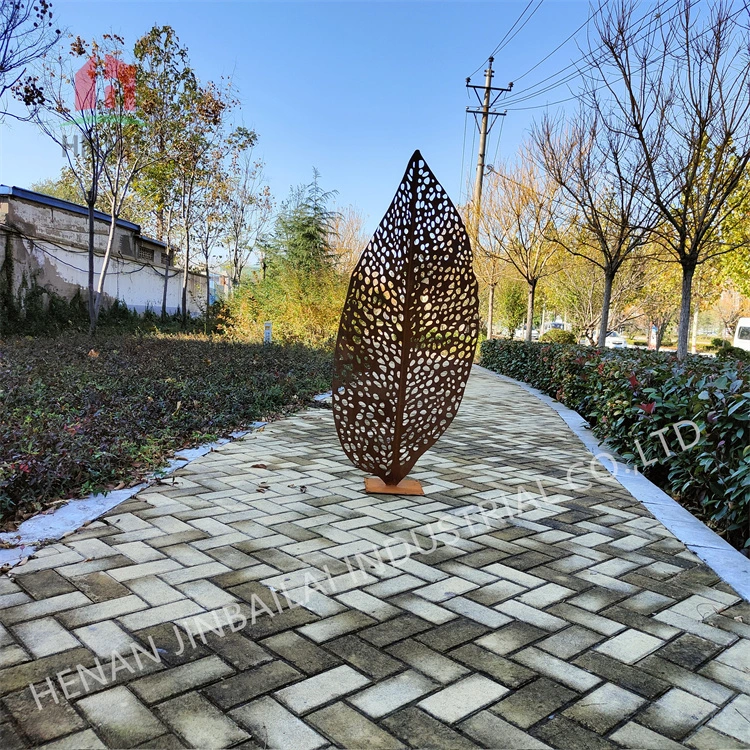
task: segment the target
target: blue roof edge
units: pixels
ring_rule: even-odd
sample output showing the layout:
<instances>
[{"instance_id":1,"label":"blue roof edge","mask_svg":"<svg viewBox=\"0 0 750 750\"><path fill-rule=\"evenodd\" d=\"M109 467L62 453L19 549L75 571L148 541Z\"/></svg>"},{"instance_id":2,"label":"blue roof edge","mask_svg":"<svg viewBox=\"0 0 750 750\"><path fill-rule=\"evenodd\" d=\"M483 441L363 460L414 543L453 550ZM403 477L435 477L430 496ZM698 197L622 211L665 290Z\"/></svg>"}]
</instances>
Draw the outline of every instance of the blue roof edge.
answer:
<instances>
[{"instance_id":1,"label":"blue roof edge","mask_svg":"<svg viewBox=\"0 0 750 750\"><path fill-rule=\"evenodd\" d=\"M31 201L44 205L84 215L88 214L87 207L65 200L49 196L33 191L15 186L0 185L0 196L9 196ZM137 224L118 217L117 225L133 230L140 234L142 228ZM108 222L111 220L111 215L95 210L95 217L100 220ZM143 238L152 243L166 247L166 243L142 235Z\"/></svg>"}]
</instances>

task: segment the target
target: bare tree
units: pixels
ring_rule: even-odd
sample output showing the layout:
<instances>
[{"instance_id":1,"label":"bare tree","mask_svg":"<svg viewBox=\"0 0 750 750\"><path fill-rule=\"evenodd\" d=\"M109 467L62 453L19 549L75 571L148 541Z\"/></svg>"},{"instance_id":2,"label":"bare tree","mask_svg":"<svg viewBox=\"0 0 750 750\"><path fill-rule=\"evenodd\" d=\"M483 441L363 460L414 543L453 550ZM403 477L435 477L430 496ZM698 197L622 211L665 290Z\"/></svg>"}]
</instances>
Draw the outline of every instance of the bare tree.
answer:
<instances>
[{"instance_id":1,"label":"bare tree","mask_svg":"<svg viewBox=\"0 0 750 750\"><path fill-rule=\"evenodd\" d=\"M29 93L38 91L38 79L33 76L24 79L30 64L47 53L60 39L61 33L59 29L53 29L52 3L47 0L37 0L33 2L26 0L0 0L0 121L7 115L6 94L16 86L21 90L28 89Z\"/></svg>"},{"instance_id":2,"label":"bare tree","mask_svg":"<svg viewBox=\"0 0 750 750\"><path fill-rule=\"evenodd\" d=\"M556 187L534 164L526 150L521 152L518 165L494 171L489 180L481 217L479 246L486 248L500 259L511 264L527 283L527 304L526 341L531 342L535 296L539 281L557 270L553 262L558 250L558 244L550 239L557 231L554 219L554 210Z\"/></svg>"},{"instance_id":3,"label":"bare tree","mask_svg":"<svg viewBox=\"0 0 750 750\"><path fill-rule=\"evenodd\" d=\"M121 160L125 148L119 138L123 131L111 123L124 116L123 107L130 108L132 91L125 92L123 82L118 80L122 39L114 35L103 35L102 40L88 44L79 37L73 38L68 55L49 56L40 60L39 75L26 81L21 89L16 88L17 95L28 107L30 117L45 134L61 146L88 212L88 306L91 330L95 330L97 315L95 280L95 210L105 166L113 158Z\"/></svg>"},{"instance_id":4,"label":"bare tree","mask_svg":"<svg viewBox=\"0 0 750 750\"><path fill-rule=\"evenodd\" d=\"M722 323L722 338L728 338L730 342L740 318L750 314L750 299L744 296L729 283L724 287L719 298L714 305L714 309L717 313Z\"/></svg>"},{"instance_id":5,"label":"bare tree","mask_svg":"<svg viewBox=\"0 0 750 750\"><path fill-rule=\"evenodd\" d=\"M227 116L238 102L232 95L231 82L222 87L210 83L198 88L194 100L194 114L186 124L186 128L178 142L178 150L174 157L175 172L179 186L178 190L180 227L184 239L181 311L183 326L187 324L187 293L191 255L191 244L201 220L199 208L201 191L215 179L223 179L223 175L217 175L216 170L223 167L223 158L229 149L251 147L257 137L254 132L240 127L227 134Z\"/></svg>"},{"instance_id":6,"label":"bare tree","mask_svg":"<svg viewBox=\"0 0 750 750\"><path fill-rule=\"evenodd\" d=\"M211 284L211 270L212 256L214 249L226 231L228 217L226 208L228 197L228 185L225 175L215 174L213 179L202 184L196 197L195 206L197 220L194 227L195 239L205 264L206 284L206 308L204 322L204 332L208 334L210 326Z\"/></svg>"},{"instance_id":7,"label":"bare tree","mask_svg":"<svg viewBox=\"0 0 750 750\"><path fill-rule=\"evenodd\" d=\"M577 255L560 264L560 270L548 284L548 295L554 306L564 311L576 334L587 339L591 345L597 345L601 328L602 302L605 291L599 268L581 255ZM616 276L610 290L610 304L608 314L608 329L617 329L640 316L640 311L634 309L632 304L642 292L646 279L646 262L641 258L633 258Z\"/></svg>"},{"instance_id":8,"label":"bare tree","mask_svg":"<svg viewBox=\"0 0 750 750\"><path fill-rule=\"evenodd\" d=\"M646 165L647 187L639 195L658 212L661 240L682 269L682 281L677 354L681 358L687 355L693 278L698 265L735 248L733 242L719 231L725 218L744 200L739 189L750 159L750 67L748 57L747 5L736 11L720 0L699 13L696 0L680 0L668 10L635 19L635 0L624 0L605 7L595 20L599 47L588 55L592 70L588 78L588 99L600 102L605 96L608 104L597 109L606 112L605 124L609 132L627 137Z\"/></svg>"},{"instance_id":9,"label":"bare tree","mask_svg":"<svg viewBox=\"0 0 750 750\"><path fill-rule=\"evenodd\" d=\"M330 243L334 268L344 276L350 276L369 240L369 236L365 230L365 218L359 209L352 205L335 210L332 217Z\"/></svg>"},{"instance_id":10,"label":"bare tree","mask_svg":"<svg viewBox=\"0 0 750 750\"><path fill-rule=\"evenodd\" d=\"M260 241L269 227L273 206L269 187L263 184L263 162L253 158L252 153L248 150L233 165L226 207L227 216L225 240L233 287L237 287L253 253L257 251Z\"/></svg>"},{"instance_id":11,"label":"bare tree","mask_svg":"<svg viewBox=\"0 0 750 750\"><path fill-rule=\"evenodd\" d=\"M480 233L474 252L474 270L480 284L488 289L486 326L487 338L492 340L494 331L495 295L496 288L507 274L508 262L501 257L498 251L487 245L486 240L490 239L487 235Z\"/></svg>"},{"instance_id":12,"label":"bare tree","mask_svg":"<svg viewBox=\"0 0 750 750\"><path fill-rule=\"evenodd\" d=\"M667 331L677 319L679 313L681 282L681 268L674 262L667 262L671 255L663 248L655 244L649 248L649 255L645 267L645 282L633 306L645 329L649 346L653 343L657 351L661 348L662 342Z\"/></svg>"},{"instance_id":13,"label":"bare tree","mask_svg":"<svg viewBox=\"0 0 750 750\"><path fill-rule=\"evenodd\" d=\"M579 223L581 232L554 235L567 251L586 260L601 269L604 279L601 309L597 315L599 321L598 346L604 346L609 326L609 315L615 278L625 262L646 244L657 214L650 202L640 200L647 183L646 161L626 136L605 127L597 107L601 106L600 99L593 97L593 106L582 106L570 121L556 120L547 116L532 130L536 157L558 188L558 216L565 215L569 221ZM575 241L566 243L565 238L573 236Z\"/></svg>"}]
</instances>

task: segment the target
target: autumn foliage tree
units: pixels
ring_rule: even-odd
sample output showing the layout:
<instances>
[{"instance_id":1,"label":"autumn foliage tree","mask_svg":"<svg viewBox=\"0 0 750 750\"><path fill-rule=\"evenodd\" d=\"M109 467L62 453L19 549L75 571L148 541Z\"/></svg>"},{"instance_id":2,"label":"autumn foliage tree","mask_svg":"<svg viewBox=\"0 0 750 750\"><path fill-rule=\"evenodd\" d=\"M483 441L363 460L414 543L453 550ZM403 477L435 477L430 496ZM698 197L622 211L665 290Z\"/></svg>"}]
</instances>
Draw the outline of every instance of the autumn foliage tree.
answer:
<instances>
[{"instance_id":1,"label":"autumn foliage tree","mask_svg":"<svg viewBox=\"0 0 750 750\"><path fill-rule=\"evenodd\" d=\"M590 100L606 102L604 125L610 133L628 138L636 160L645 162L647 178L638 198L657 212L658 239L681 268L682 275L677 354L679 358L687 354L693 281L698 266L738 247L734 240L721 232L722 222L741 206L745 197L741 188L750 159L750 37L747 6L737 8L720 0L700 9L696 0L681 0L660 12L636 18L634 0L622 0L605 6L594 20L596 46L588 55L590 70L586 78Z\"/></svg>"}]
</instances>

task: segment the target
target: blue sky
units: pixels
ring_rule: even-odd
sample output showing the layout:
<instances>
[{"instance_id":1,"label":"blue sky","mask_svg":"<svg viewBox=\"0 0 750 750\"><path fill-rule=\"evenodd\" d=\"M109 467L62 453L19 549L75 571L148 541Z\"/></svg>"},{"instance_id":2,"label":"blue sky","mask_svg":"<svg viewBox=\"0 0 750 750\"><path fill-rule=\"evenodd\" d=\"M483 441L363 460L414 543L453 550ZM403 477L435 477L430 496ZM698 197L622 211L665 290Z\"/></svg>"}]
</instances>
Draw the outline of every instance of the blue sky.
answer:
<instances>
[{"instance_id":1,"label":"blue sky","mask_svg":"<svg viewBox=\"0 0 750 750\"><path fill-rule=\"evenodd\" d=\"M481 65L471 82L481 83L485 60L527 5L528 1L446 2L286 2L220 1L128 2L113 0L56 0L57 23L87 40L109 30L123 35L128 47L154 24L171 24L189 50L193 67L204 81L231 74L239 91L242 104L237 120L258 131L260 138L256 153L265 160L267 180L276 198L285 198L291 186L310 181L313 166L320 170L322 188L339 190L338 203L358 206L367 217L367 228L372 231L389 204L410 154L418 147L455 202L462 198L461 166L464 161L464 179L476 157L473 123L469 121L464 140L465 108L469 104L464 79ZM495 56L496 85L504 86L535 65L588 18L588 2L545 1L511 42ZM30 125L7 120L0 127L0 182L26 187L38 179L55 176L65 162L58 147ZM507 156L517 148L532 120L542 109L512 111L492 130L488 161ZM512 93L518 97L531 85L566 66L580 55L574 39L518 83ZM564 85L517 106L538 106L571 95Z\"/></svg>"}]
</instances>

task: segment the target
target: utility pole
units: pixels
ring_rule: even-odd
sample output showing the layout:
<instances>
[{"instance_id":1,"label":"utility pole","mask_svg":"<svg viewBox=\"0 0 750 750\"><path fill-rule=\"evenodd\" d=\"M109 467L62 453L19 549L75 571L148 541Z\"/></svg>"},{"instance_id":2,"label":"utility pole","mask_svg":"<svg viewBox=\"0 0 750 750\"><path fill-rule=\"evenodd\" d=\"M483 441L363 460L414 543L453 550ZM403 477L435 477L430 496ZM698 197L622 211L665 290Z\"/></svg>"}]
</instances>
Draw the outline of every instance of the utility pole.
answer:
<instances>
[{"instance_id":1,"label":"utility pole","mask_svg":"<svg viewBox=\"0 0 750 750\"><path fill-rule=\"evenodd\" d=\"M470 239L475 248L478 240L482 187L485 168L485 160L487 137L495 118L499 116L505 116L507 112L499 112L494 110L495 105L502 94L512 91L513 82L506 88L492 87L492 79L494 74L492 68L494 57L489 57L489 67L485 70L485 81L484 86L471 85L470 78L465 79L467 88L473 90L478 99L480 107L476 108L467 107L466 111L473 114L479 127L480 135L479 147L471 211ZM481 121L477 118L481 114Z\"/></svg>"}]
</instances>

